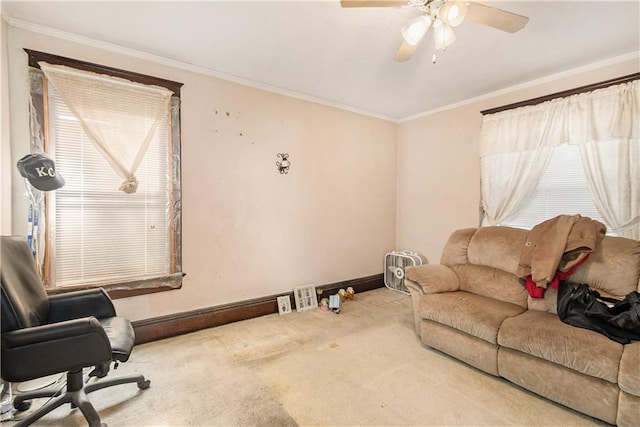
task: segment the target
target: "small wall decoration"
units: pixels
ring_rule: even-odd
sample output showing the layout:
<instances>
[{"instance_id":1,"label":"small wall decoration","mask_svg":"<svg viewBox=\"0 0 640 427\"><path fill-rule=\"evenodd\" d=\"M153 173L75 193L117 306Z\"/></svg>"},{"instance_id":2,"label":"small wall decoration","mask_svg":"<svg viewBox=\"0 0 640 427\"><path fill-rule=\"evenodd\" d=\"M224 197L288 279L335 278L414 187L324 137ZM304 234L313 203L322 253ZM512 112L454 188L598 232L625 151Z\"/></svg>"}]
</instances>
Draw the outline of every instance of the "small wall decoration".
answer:
<instances>
[{"instance_id":1,"label":"small wall decoration","mask_svg":"<svg viewBox=\"0 0 640 427\"><path fill-rule=\"evenodd\" d=\"M303 286L299 286L294 288L294 294L296 306L296 309L298 312L318 307L317 295L316 291L315 286L311 285L307 285Z\"/></svg>"},{"instance_id":2,"label":"small wall decoration","mask_svg":"<svg viewBox=\"0 0 640 427\"><path fill-rule=\"evenodd\" d=\"M277 167L281 175L282 174L287 174L289 170L291 163L288 159L290 154L286 153L278 153L276 157L282 160L280 162L280 160L276 162Z\"/></svg>"},{"instance_id":3,"label":"small wall decoration","mask_svg":"<svg viewBox=\"0 0 640 427\"><path fill-rule=\"evenodd\" d=\"M291 301L289 295L285 295L287 296L283 296L277 297L278 310L280 315L292 313Z\"/></svg>"}]
</instances>

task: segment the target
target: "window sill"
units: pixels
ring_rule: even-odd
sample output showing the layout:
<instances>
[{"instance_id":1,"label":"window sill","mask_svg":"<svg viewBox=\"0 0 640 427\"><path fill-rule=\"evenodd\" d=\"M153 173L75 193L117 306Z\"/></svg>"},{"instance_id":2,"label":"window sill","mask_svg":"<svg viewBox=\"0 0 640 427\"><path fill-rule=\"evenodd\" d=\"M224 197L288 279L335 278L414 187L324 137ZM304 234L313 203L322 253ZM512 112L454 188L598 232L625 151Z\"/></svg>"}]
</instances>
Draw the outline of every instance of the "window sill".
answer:
<instances>
[{"instance_id":1,"label":"window sill","mask_svg":"<svg viewBox=\"0 0 640 427\"><path fill-rule=\"evenodd\" d=\"M159 286L161 287L138 289L114 289L110 290L106 287L103 287L111 299L115 300L125 298L138 296L169 291L181 289L181 287L177 288L166 286ZM89 289L94 287L86 286L87 287L59 288L47 289L47 294L53 295L54 294L59 294L76 291L84 289Z\"/></svg>"},{"instance_id":2,"label":"window sill","mask_svg":"<svg viewBox=\"0 0 640 427\"><path fill-rule=\"evenodd\" d=\"M112 299L118 299L150 294L174 290L181 289L184 273L177 273L167 277L160 277L131 282L119 283L111 283L99 285L80 285L60 287L46 287L47 294L52 295L65 293L88 289L103 288Z\"/></svg>"}]
</instances>

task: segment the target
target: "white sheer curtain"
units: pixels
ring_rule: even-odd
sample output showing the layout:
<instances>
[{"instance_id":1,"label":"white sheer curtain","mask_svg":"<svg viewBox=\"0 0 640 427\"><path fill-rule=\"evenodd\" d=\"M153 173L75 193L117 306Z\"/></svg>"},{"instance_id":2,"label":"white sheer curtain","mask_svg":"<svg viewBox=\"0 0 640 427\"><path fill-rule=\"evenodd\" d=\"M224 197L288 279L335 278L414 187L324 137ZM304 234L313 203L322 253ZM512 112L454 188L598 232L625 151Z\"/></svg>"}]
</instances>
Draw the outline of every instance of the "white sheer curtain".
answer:
<instances>
[{"instance_id":1,"label":"white sheer curtain","mask_svg":"<svg viewBox=\"0 0 640 427\"><path fill-rule=\"evenodd\" d=\"M571 122L574 126L570 133L570 143L578 143L591 195L596 207L608 226L618 235L629 238L640 239L640 79L632 82L608 88L595 92L590 96L583 94L576 96L573 101Z\"/></svg>"},{"instance_id":2,"label":"white sheer curtain","mask_svg":"<svg viewBox=\"0 0 640 427\"><path fill-rule=\"evenodd\" d=\"M79 123L90 140L118 175L125 179L119 189L126 193L136 193L138 182L135 173L144 156L163 115L168 115L172 92L165 88L140 84L123 79L74 69L69 67L39 62L40 67Z\"/></svg>"},{"instance_id":3,"label":"white sheer curtain","mask_svg":"<svg viewBox=\"0 0 640 427\"><path fill-rule=\"evenodd\" d=\"M566 105L557 99L537 106L514 109L491 115L484 116L480 147L482 188L482 203L487 221L491 225L499 224L521 208L532 195L553 153L553 147L560 144L565 137L565 128L563 120Z\"/></svg>"},{"instance_id":4,"label":"white sheer curtain","mask_svg":"<svg viewBox=\"0 0 640 427\"><path fill-rule=\"evenodd\" d=\"M482 183L482 203L489 224L498 224L518 210L534 191L545 169L554 147L566 142L579 145L591 196L599 212L609 227L622 236L640 239L640 79L631 82L550 101L534 106L520 108L484 116L480 148Z\"/></svg>"},{"instance_id":5,"label":"white sheer curtain","mask_svg":"<svg viewBox=\"0 0 640 427\"><path fill-rule=\"evenodd\" d=\"M579 145L590 193L598 211L610 229L620 236L629 238L640 239L640 224L639 220L640 204L640 198L637 193L640 182L639 166L640 162L640 140L636 139L634 141L623 141L617 140L604 143L591 142ZM620 183L620 185L614 185L610 183Z\"/></svg>"}]
</instances>

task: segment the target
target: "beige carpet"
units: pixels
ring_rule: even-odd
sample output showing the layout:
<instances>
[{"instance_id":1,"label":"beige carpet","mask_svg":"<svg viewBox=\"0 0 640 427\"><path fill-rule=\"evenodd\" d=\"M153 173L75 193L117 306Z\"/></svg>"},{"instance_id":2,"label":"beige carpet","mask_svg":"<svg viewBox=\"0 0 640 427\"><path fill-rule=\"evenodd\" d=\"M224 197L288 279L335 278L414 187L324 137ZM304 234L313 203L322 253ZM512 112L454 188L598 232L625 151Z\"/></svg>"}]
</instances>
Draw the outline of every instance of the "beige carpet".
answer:
<instances>
[{"instance_id":1,"label":"beige carpet","mask_svg":"<svg viewBox=\"0 0 640 427\"><path fill-rule=\"evenodd\" d=\"M202 331L136 347L130 360L110 375L139 372L151 379L151 388L140 392L135 385L123 385L95 392L89 396L105 422L112 426L378 426L423 425L515 426L528 425L586 426L603 424L523 390L505 381L486 374L421 345L413 330L410 297L384 288L356 295L354 301L347 301L341 314L315 310L281 316L272 315ZM38 425L61 426L87 425L79 412L63 406L39 421Z\"/></svg>"}]
</instances>

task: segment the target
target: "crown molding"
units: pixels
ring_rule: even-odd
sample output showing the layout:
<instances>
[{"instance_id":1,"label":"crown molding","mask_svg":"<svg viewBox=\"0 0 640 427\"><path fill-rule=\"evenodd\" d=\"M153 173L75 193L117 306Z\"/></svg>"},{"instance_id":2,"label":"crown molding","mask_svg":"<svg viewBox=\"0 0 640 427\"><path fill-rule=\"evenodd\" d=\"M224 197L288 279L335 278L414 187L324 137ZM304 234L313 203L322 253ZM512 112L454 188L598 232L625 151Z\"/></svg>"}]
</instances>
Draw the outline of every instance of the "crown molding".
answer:
<instances>
[{"instance_id":1,"label":"crown molding","mask_svg":"<svg viewBox=\"0 0 640 427\"><path fill-rule=\"evenodd\" d=\"M16 18L7 16L3 12L2 17L9 26L85 45L155 63L216 78L249 87L350 112L360 115L400 124L435 114L520 90L526 89L566 77L570 77L585 72L635 59L640 59L640 52L633 52L604 60L509 87L434 109L400 118L392 117L383 115L302 93L274 86L226 73L145 52L115 44L86 37Z\"/></svg>"},{"instance_id":2,"label":"crown molding","mask_svg":"<svg viewBox=\"0 0 640 427\"><path fill-rule=\"evenodd\" d=\"M77 43L111 52L128 56L163 65L208 76L253 88L273 93L346 111L360 115L397 123L397 118L387 116L349 106L318 97L313 96L259 82L234 75L179 61L115 44L94 39L16 18L3 14L3 18L10 26L40 34Z\"/></svg>"},{"instance_id":3,"label":"crown molding","mask_svg":"<svg viewBox=\"0 0 640 427\"><path fill-rule=\"evenodd\" d=\"M481 101L510 93L515 91L527 89L535 86L551 82L563 78L569 77L586 72L601 68L636 59L640 60L640 52L632 52L627 54L610 58L573 69L550 75L537 79L502 89L462 101L413 115L398 119L396 122L400 124L429 116L433 114L464 106Z\"/></svg>"}]
</instances>

